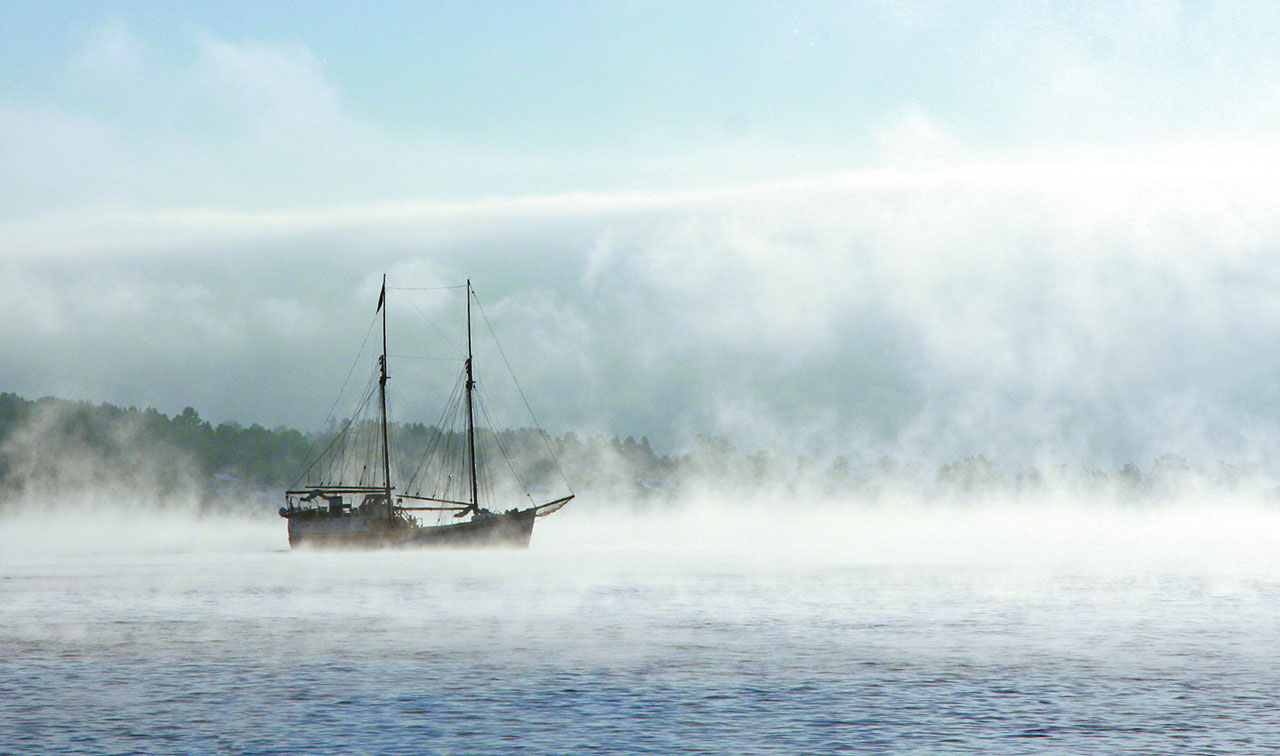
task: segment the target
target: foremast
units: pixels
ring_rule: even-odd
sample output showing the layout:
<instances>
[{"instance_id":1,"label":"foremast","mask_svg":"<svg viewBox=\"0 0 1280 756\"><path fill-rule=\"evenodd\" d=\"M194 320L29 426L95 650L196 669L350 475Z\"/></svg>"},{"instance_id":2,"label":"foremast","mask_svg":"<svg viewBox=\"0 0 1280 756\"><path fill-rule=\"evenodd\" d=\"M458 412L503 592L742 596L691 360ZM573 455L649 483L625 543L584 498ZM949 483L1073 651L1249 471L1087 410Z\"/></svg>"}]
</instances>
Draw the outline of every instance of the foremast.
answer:
<instances>
[{"instance_id":1,"label":"foremast","mask_svg":"<svg viewBox=\"0 0 1280 756\"><path fill-rule=\"evenodd\" d=\"M392 490L390 474L389 441L386 394L386 385L388 380L387 357L387 309L385 305L386 285L386 275L384 275L378 306L382 316L382 353L380 359L380 365L379 388L381 411L382 458L387 509L387 517L392 520L395 516L392 498Z\"/></svg>"}]
</instances>

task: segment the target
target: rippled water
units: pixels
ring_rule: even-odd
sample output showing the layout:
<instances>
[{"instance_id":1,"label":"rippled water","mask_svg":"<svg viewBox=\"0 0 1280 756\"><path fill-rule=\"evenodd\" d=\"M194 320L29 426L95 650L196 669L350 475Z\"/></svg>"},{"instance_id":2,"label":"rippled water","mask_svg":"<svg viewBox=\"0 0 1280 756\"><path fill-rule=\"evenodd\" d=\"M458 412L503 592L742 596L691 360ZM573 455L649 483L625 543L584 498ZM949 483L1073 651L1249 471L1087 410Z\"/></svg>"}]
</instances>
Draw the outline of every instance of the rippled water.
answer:
<instances>
[{"instance_id":1,"label":"rippled water","mask_svg":"<svg viewBox=\"0 0 1280 756\"><path fill-rule=\"evenodd\" d=\"M1280 653L1280 519L1273 513L950 513L922 510L909 517L872 512L726 521L724 512L642 518L572 515L540 523L530 551L316 553L286 551L279 522L163 520L140 536L119 519L77 527L73 521L0 520L0 753L292 754L529 753L1263 753L1280 748Z\"/></svg>"}]
</instances>

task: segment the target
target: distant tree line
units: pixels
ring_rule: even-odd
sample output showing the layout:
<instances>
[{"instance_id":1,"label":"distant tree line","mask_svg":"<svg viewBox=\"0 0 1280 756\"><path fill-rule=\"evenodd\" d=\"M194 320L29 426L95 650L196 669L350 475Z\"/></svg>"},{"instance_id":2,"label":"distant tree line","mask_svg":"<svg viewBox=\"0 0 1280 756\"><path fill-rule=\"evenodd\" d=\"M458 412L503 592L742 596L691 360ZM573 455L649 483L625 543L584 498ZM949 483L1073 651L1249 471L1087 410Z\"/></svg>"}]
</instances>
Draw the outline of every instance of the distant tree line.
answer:
<instances>
[{"instance_id":1,"label":"distant tree line","mask_svg":"<svg viewBox=\"0 0 1280 756\"><path fill-rule=\"evenodd\" d=\"M118 494L129 489L158 496L195 488L212 501L219 491L265 489L282 486L297 472L312 441L307 435L288 428L268 429L256 424L246 427L234 422L213 426L190 407L171 417L152 408L142 409L51 398L28 400L11 393L0 393L0 503L20 499L26 494L42 496L101 486Z\"/></svg>"},{"instance_id":2,"label":"distant tree line","mask_svg":"<svg viewBox=\"0 0 1280 756\"><path fill-rule=\"evenodd\" d=\"M551 436L538 429L522 428L481 433L478 444L505 448L513 468L530 490L562 491L564 480L602 505L660 506L707 494L737 501L824 498L873 502L906 493L947 501L986 496L1041 496L1050 491L1144 499L1181 494L1192 488L1271 490L1271 485L1256 465L1219 463L1209 471L1193 471L1187 460L1171 453L1160 456L1144 471L1133 462L1113 471L1068 465L1007 470L981 454L935 467L880 454L862 458L838 456L816 460L771 449L743 453L722 437L702 436L682 454L658 454L646 438L564 435ZM210 508L275 505L282 490L294 483L327 434L230 422L212 425L190 407L171 417L156 410L46 398L28 400L11 393L0 393L0 505L101 489L120 495L131 491L157 499L183 494ZM404 459L414 459L437 429L414 423L393 427Z\"/></svg>"}]
</instances>

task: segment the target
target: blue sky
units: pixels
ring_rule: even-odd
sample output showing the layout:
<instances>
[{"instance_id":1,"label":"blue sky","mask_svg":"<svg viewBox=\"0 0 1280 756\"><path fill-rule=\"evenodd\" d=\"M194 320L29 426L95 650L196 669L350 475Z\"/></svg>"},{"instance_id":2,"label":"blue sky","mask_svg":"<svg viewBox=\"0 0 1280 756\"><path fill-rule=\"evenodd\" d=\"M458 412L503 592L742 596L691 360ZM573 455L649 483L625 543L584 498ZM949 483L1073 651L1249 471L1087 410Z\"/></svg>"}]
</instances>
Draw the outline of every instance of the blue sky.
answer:
<instances>
[{"instance_id":1,"label":"blue sky","mask_svg":"<svg viewBox=\"0 0 1280 756\"><path fill-rule=\"evenodd\" d=\"M504 196L562 191L705 186L923 160L1000 157L1071 148L1125 147L1186 140L1271 139L1275 134L1278 57L1268 33L1280 20L1274 5L1241 3L643 3L385 3L366 8L349 4L164 3L66 4L0 4L0 86L10 149L54 159L84 150L111 186L90 191L95 176L66 175L83 188L60 200L57 182L36 194L6 191L10 212L36 212L76 201L234 206L245 209L370 200ZM48 162L14 166L5 167L13 185ZM190 172L208 174L206 182L184 182Z\"/></svg>"},{"instance_id":2,"label":"blue sky","mask_svg":"<svg viewBox=\"0 0 1280 756\"><path fill-rule=\"evenodd\" d=\"M11 10L4 35L8 88L36 100L84 106L86 92L66 92L66 63L113 29L128 37L129 56L141 67L181 68L196 63L199 37L211 36L230 44L263 44L283 49L324 76L354 115L406 134L462 135L498 148L576 148L581 142L719 138L725 119L739 119L738 131L758 121L761 128L802 133L815 127L844 131L866 113L916 101L944 101L958 73L946 70L948 54L912 23L877 5L809 4L779 5L656 3L473 3L443 4L387 3L366 9L315 3L268 11L256 4L164 4L77 7L73 5Z\"/></svg>"},{"instance_id":3,"label":"blue sky","mask_svg":"<svg viewBox=\"0 0 1280 756\"><path fill-rule=\"evenodd\" d=\"M924 3L558 3L312 4L158 3L0 4L0 283L9 294L0 303L0 390L73 396L177 411L190 403L210 418L312 427L325 415L335 388L322 369L361 335L380 274L420 284L476 280L514 352L553 427L642 435L676 447L700 433L725 433L745 446L970 454L1054 455L1122 462L1168 451L1280 459L1280 361L1267 353L1280 334L1280 256L1280 52L1273 41L1280 5L1248 2Z\"/></svg>"}]
</instances>

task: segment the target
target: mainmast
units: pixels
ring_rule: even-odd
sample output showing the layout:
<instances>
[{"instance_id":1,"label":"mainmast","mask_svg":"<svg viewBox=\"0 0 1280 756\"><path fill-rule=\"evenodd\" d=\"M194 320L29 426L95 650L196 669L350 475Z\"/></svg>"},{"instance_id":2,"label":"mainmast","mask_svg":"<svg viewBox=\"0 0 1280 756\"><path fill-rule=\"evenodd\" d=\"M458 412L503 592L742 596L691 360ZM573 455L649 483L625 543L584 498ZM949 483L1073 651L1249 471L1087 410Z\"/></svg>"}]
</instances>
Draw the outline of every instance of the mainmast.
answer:
<instances>
[{"instance_id":1,"label":"mainmast","mask_svg":"<svg viewBox=\"0 0 1280 756\"><path fill-rule=\"evenodd\" d=\"M467 333L468 355L466 362L466 393L467 415L467 430L470 464L471 504L472 511L479 512L478 497L477 469L475 449L473 401L472 395L474 388L471 319L471 288L469 278L466 284L467 312Z\"/></svg>"},{"instance_id":2,"label":"mainmast","mask_svg":"<svg viewBox=\"0 0 1280 756\"><path fill-rule=\"evenodd\" d=\"M381 409L382 453L388 517L394 519L395 513L392 503L392 489L390 475L388 426L386 395L386 385L388 380L387 363L387 312L385 304L386 282L385 273L379 301L379 308L382 314L382 354L380 360L380 371L379 386Z\"/></svg>"}]
</instances>

